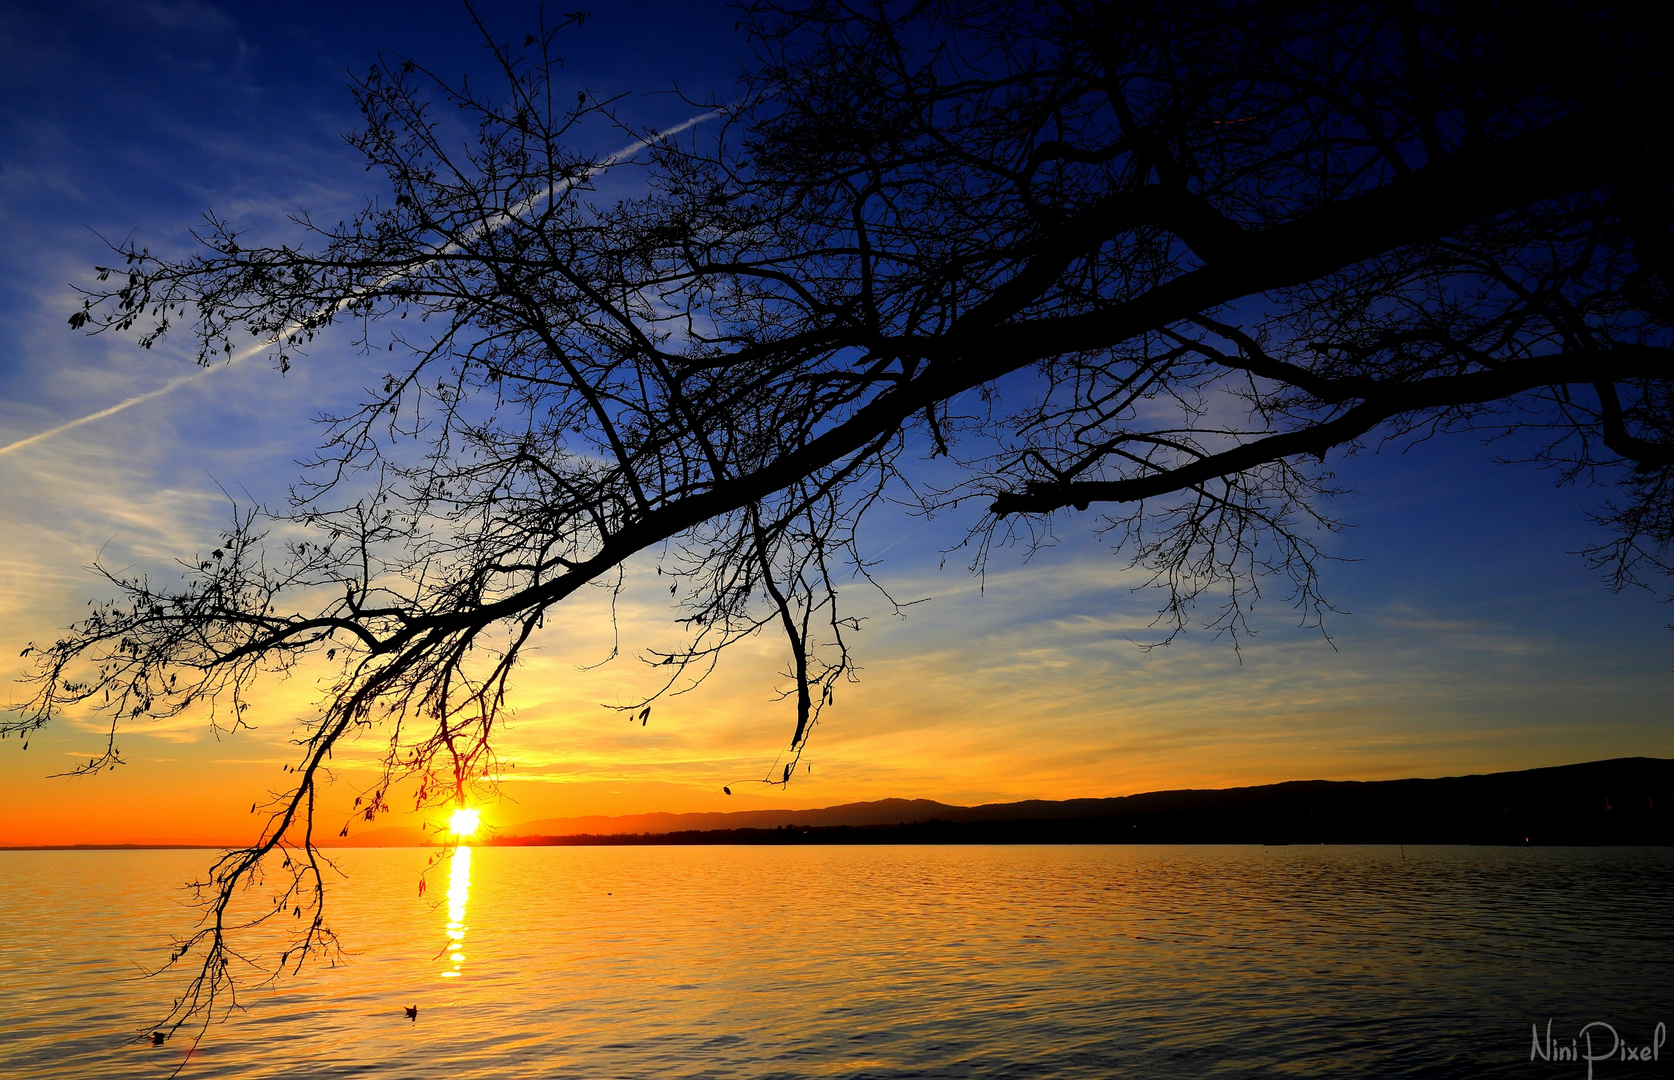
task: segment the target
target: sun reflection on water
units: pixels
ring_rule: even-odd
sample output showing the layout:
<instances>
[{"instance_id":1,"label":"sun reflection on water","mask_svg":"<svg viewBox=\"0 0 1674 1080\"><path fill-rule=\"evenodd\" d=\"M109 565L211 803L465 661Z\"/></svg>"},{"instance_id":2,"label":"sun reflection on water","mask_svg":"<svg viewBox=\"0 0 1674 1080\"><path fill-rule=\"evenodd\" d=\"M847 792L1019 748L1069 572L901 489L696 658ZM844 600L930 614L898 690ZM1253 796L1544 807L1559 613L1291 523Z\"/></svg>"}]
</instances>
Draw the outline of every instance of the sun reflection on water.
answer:
<instances>
[{"instance_id":1,"label":"sun reflection on water","mask_svg":"<svg viewBox=\"0 0 1674 1080\"><path fill-rule=\"evenodd\" d=\"M452 854L447 898L448 916L446 931L448 940L444 951L452 965L451 969L442 971L442 977L459 977L465 957L463 951L466 929L465 916L470 887L470 873L472 850L469 846L458 846Z\"/></svg>"}]
</instances>

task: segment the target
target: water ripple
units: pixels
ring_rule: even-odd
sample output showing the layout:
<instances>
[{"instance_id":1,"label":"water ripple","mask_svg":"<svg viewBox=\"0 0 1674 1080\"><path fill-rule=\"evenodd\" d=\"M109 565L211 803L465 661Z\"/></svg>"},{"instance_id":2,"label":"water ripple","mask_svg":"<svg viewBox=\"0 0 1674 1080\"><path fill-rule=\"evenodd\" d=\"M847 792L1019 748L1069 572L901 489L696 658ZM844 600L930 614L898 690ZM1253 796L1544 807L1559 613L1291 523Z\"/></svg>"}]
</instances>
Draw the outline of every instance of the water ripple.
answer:
<instances>
[{"instance_id":1,"label":"water ripple","mask_svg":"<svg viewBox=\"0 0 1674 1080\"><path fill-rule=\"evenodd\" d=\"M1582 1077L1585 1065L1529 1062L1529 1026L1551 1018L1566 1038L1588 1020L1608 1020L1638 1045L1674 1008L1674 851L1663 849L1466 849L1290 848L1134 847L551 848L477 849L451 908L416 895L423 851L344 851L332 921L355 956L247 999L249 1011L208 1033L188 1077L802 1078L1204 1077ZM174 888L204 865L206 852L0 852L0 896L11 926L0 946L0 1075L21 1080L164 1075L184 1048L133 1043L175 984L134 976L164 958L168 937L191 921Z\"/></svg>"}]
</instances>

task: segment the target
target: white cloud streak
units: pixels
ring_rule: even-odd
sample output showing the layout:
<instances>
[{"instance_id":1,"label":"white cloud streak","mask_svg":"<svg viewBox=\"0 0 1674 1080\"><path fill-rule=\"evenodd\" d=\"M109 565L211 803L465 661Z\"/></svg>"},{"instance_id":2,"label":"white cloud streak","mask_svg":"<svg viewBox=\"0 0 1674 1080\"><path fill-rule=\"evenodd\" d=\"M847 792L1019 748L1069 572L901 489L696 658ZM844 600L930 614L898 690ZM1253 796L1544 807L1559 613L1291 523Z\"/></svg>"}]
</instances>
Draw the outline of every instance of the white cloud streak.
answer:
<instances>
[{"instance_id":1,"label":"white cloud streak","mask_svg":"<svg viewBox=\"0 0 1674 1080\"><path fill-rule=\"evenodd\" d=\"M67 432L168 394L180 387L263 352L303 327L298 323L285 328L275 339L256 343L234 353L224 364L203 368L170 380L160 387L128 398L102 409L0 447L0 457L39 444ZM724 110L716 109L690 118L676 125L648 135L607 156L592 168L554 184L472 229L467 238L495 231L533 209L540 202L588 180L600 172L630 159L649 146L685 131L705 121L724 114ZM407 275L403 272L391 275L377 282L373 289L386 288ZM456 241L441 249L439 254L451 254L462 249L462 242ZM333 314L345 308L355 297L345 297L332 307Z\"/></svg>"}]
</instances>

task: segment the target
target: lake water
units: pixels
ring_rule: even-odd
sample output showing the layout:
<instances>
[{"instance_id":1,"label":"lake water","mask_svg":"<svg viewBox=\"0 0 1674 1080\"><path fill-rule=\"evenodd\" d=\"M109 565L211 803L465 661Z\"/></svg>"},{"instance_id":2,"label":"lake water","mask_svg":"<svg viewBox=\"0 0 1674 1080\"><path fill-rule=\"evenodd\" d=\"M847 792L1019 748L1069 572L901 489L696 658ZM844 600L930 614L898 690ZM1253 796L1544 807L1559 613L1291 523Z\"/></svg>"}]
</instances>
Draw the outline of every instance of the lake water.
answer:
<instances>
[{"instance_id":1,"label":"lake water","mask_svg":"<svg viewBox=\"0 0 1674 1080\"><path fill-rule=\"evenodd\" d=\"M1550 1030L1559 1051L1589 1022L1608 1023L1634 1049L1652 1044L1658 1022L1674 1027L1674 849L1406 849L1289 847L683 847L478 849L443 870L426 898L416 893L425 851L356 849L339 853L348 877L332 891L333 923L354 956L246 999L250 1010L207 1032L185 1077L866 1077L1587 1077L1586 1062L1530 1061L1532 1024ZM159 1047L128 1041L158 1017L182 980L135 978L192 919L177 886L208 863L210 851L0 852L0 1075L8 1080L163 1076L182 1060L186 1038ZM1652 1061L1613 1059L1594 1065L1597 1078L1669 1076L1674 1046L1663 1044ZM1595 1056L1611 1045L1603 1027L1593 1027Z\"/></svg>"}]
</instances>

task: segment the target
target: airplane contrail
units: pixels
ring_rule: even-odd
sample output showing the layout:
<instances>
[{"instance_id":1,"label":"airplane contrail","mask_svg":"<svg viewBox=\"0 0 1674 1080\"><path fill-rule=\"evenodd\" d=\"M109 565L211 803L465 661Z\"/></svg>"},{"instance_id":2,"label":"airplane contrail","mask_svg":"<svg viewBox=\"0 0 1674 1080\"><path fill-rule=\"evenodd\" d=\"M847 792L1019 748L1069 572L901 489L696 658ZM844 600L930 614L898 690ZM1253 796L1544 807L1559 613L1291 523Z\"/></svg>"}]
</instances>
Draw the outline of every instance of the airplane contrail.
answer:
<instances>
[{"instance_id":1,"label":"airplane contrail","mask_svg":"<svg viewBox=\"0 0 1674 1080\"><path fill-rule=\"evenodd\" d=\"M281 331L273 341L257 342L234 353L223 363L176 377L156 389L131 397L105 408L0 447L0 456L25 448L167 394L179 387L262 352L302 328L302 323L295 323ZM715 109L643 138L607 156L593 167L575 176L558 182L467 231L467 239L494 231L533 208L542 200L567 190L589 179L598 172L627 160L648 146L682 132L704 121L724 114L725 109ZM406 276L406 272L399 272L379 280L372 288L383 289ZM461 250L462 243L455 240L437 253L450 254ZM331 307L333 313L341 310L355 297L346 297Z\"/></svg>"}]
</instances>

